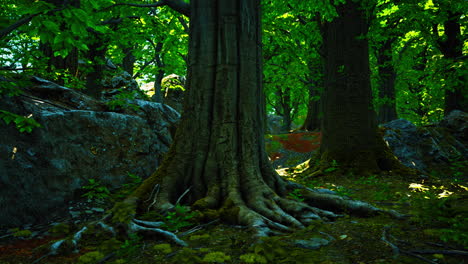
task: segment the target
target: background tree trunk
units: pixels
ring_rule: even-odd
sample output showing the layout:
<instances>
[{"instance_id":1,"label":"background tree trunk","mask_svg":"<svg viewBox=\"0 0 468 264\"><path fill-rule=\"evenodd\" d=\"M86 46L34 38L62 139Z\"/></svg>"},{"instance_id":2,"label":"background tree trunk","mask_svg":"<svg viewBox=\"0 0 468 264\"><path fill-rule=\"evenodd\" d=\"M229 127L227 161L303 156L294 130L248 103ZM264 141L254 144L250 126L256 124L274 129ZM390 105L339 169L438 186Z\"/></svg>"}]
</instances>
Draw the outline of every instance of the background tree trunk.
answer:
<instances>
[{"instance_id":1,"label":"background tree trunk","mask_svg":"<svg viewBox=\"0 0 468 264\"><path fill-rule=\"evenodd\" d=\"M377 48L377 55L376 53L378 67L379 79L378 83L379 93L379 97L383 102L379 105L378 119L379 123L385 123L397 119L395 91L396 72L392 62L392 51L391 46L393 41L389 39L383 42L381 46Z\"/></svg>"},{"instance_id":2,"label":"background tree trunk","mask_svg":"<svg viewBox=\"0 0 468 264\"><path fill-rule=\"evenodd\" d=\"M323 103L324 115L322 127L322 141L320 150L321 158L321 166L329 166L334 159L341 169L356 171L360 173L373 173L394 168L399 164L385 145L377 129L376 115L372 106L372 96L370 82L368 43L366 36L368 29L368 25L365 13L360 4L353 1L347 1L347 3L337 6L338 17L326 24L325 42L325 90L322 103Z\"/></svg>"}]
</instances>

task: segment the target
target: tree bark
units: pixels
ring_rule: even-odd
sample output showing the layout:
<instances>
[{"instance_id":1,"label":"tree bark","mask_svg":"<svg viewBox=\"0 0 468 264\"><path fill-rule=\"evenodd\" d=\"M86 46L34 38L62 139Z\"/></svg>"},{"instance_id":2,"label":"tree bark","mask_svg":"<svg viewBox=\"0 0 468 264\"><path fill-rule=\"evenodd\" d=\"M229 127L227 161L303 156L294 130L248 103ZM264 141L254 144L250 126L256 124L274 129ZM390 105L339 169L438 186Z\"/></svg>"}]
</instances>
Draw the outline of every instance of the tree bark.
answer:
<instances>
[{"instance_id":1,"label":"tree bark","mask_svg":"<svg viewBox=\"0 0 468 264\"><path fill-rule=\"evenodd\" d=\"M340 5L336 7L339 16L332 21L326 24L325 43L325 91L322 99L324 116L322 123L322 141L320 149L320 165L312 169L318 174L322 173L323 168L330 166L331 162L336 161L342 171L352 171L360 174L377 173L383 170L387 171L402 167L385 144L381 136L378 132L376 116L372 106L372 95L370 81L368 42L366 35L368 31L368 23L364 12L359 3L347 0L346 4Z\"/></svg>"},{"instance_id":2,"label":"tree bark","mask_svg":"<svg viewBox=\"0 0 468 264\"><path fill-rule=\"evenodd\" d=\"M94 33L94 39L92 43L88 45L89 49L86 54L86 58L92 62L87 72L86 77L85 89L84 92L88 95L98 99L102 98L101 97L103 88L102 81L104 73L105 65L105 55L107 51L106 41L105 36L101 35L99 32L91 32L92 35Z\"/></svg>"},{"instance_id":3,"label":"tree bark","mask_svg":"<svg viewBox=\"0 0 468 264\"><path fill-rule=\"evenodd\" d=\"M313 207L299 201L287 198L287 193L296 188L303 189L306 201L325 207L353 211L366 214L373 214L383 211L364 203L357 202L335 195L317 193L300 185L288 182L280 177L271 166L264 148L264 134L265 100L262 91L261 33L260 26L260 0L192 0L189 49L188 87L184 107L184 113L176 132L175 139L164 161L154 174L144 181L134 193L121 203L116 204L111 211L113 221L119 223L127 222L130 230L141 222L133 218L135 214L155 210L162 211L171 210L177 203L190 205L208 219L220 218L227 222L246 225L252 228L258 236L265 236L271 233L273 229L288 231L293 227L301 227L324 216L330 219L338 216L334 213Z\"/></svg>"},{"instance_id":4,"label":"tree bark","mask_svg":"<svg viewBox=\"0 0 468 264\"><path fill-rule=\"evenodd\" d=\"M378 119L379 123L385 123L397 119L396 105L395 96L395 90L396 72L393 66L392 59L392 53L391 46L392 42L390 39L380 44L382 44L377 50L377 58L379 78L378 84L379 92L379 99L383 101L379 106Z\"/></svg>"},{"instance_id":5,"label":"tree bark","mask_svg":"<svg viewBox=\"0 0 468 264\"><path fill-rule=\"evenodd\" d=\"M463 43L461 33L461 27L459 21L461 13L455 13L448 10L448 19L444 24L444 33L447 38L438 41L439 47L445 58L452 62L456 62L456 59L463 56ZM444 115L446 116L454 110L468 111L468 97L466 94L466 76L457 76L452 82L452 84L447 87L445 91L445 96ZM454 75L454 70L451 66L447 71L447 75ZM450 8L447 5L446 8Z\"/></svg>"}]
</instances>

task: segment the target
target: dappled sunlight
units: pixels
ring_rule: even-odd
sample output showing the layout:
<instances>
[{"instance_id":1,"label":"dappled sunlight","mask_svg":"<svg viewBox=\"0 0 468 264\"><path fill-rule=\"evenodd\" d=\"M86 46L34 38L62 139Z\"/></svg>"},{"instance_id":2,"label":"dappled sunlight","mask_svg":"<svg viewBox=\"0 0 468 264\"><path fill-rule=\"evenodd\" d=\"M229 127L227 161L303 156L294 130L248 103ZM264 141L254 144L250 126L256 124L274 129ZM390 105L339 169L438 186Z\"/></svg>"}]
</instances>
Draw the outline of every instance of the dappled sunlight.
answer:
<instances>
[{"instance_id":1,"label":"dappled sunlight","mask_svg":"<svg viewBox=\"0 0 468 264\"><path fill-rule=\"evenodd\" d=\"M446 198L451 196L455 193L454 192L449 190L447 186L442 185L440 186L436 186L434 185L430 186L424 185L420 183L410 183L408 187L408 190L409 188L411 192L423 192L421 193L433 192L437 198L441 199L442 198ZM468 187L464 186L460 184L456 184L452 186L465 190L463 191L467 191ZM426 199L430 199L432 197L427 196L423 197ZM412 196L409 193L408 196Z\"/></svg>"}]
</instances>

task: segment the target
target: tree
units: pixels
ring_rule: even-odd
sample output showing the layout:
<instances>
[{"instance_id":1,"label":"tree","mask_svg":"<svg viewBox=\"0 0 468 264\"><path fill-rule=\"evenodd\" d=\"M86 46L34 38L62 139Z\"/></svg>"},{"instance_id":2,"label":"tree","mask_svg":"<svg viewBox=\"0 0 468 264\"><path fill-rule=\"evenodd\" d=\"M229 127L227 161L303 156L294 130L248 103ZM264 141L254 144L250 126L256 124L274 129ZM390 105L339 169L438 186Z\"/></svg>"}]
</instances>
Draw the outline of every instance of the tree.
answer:
<instances>
[{"instance_id":1,"label":"tree","mask_svg":"<svg viewBox=\"0 0 468 264\"><path fill-rule=\"evenodd\" d=\"M443 36L440 36L438 23L433 24L433 33L436 40L437 46L445 58L449 63L446 75L451 78L451 82L447 86L445 90L445 96L444 115L448 115L451 111L456 110L468 111L468 99L466 93L466 66L462 63L463 66L456 66L463 56L463 41L461 31L461 20L465 15L462 10L466 10L466 2L454 3L448 3L445 1L436 0L434 2L438 8L438 16L443 17ZM456 68L461 68L457 74Z\"/></svg>"},{"instance_id":2,"label":"tree","mask_svg":"<svg viewBox=\"0 0 468 264\"><path fill-rule=\"evenodd\" d=\"M354 1L349 1L335 7L339 16L325 25L325 36L324 40L325 54L325 89L322 100L324 114L322 126L322 141L320 149L320 164L314 168L315 174L319 174L334 161L338 163L340 168L344 171L356 172L360 174L377 173L381 171L388 171L398 169L402 167L385 144L377 128L376 115L372 106L372 94L370 84L369 56L367 35L369 26L365 10L360 4Z\"/></svg>"},{"instance_id":3,"label":"tree","mask_svg":"<svg viewBox=\"0 0 468 264\"><path fill-rule=\"evenodd\" d=\"M296 200L286 198L288 192L295 188L303 189L305 200L317 206L338 209L343 208L362 213L373 213L382 211L361 202L355 202L336 195L316 193L300 185L291 183L281 178L273 169L264 150L264 128L265 106L262 91L262 77L260 19L260 0L227 0L214 2L209 0L193 0L190 5L191 9L189 52L188 84L183 116L176 133L174 142L161 166L130 196L111 210L114 221L127 223L135 228L140 222L132 220L136 213L154 209L162 211L172 209L176 203L191 204L193 209L200 210L206 218L221 217L226 221L250 226L260 235L268 235L272 228L283 230L290 230L290 226L298 227L321 216L336 217L333 213L312 207Z\"/></svg>"}]
</instances>

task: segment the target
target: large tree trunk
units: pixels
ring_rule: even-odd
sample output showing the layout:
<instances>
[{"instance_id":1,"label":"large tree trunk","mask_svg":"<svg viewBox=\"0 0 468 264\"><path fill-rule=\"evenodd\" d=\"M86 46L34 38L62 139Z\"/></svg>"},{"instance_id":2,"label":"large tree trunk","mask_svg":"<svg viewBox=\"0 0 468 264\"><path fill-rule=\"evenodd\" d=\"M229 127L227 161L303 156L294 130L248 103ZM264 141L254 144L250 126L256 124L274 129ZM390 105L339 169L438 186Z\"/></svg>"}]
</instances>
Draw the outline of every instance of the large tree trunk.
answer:
<instances>
[{"instance_id":1,"label":"large tree trunk","mask_svg":"<svg viewBox=\"0 0 468 264\"><path fill-rule=\"evenodd\" d=\"M304 203L286 198L288 192L295 188L303 188L306 201L322 206L336 209L338 208L370 214L382 211L363 202L355 202L336 195L320 194L284 180L272 169L264 148L264 122L265 111L264 96L262 92L262 75L260 21L260 0L192 0L191 5L190 42L189 53L188 88L185 98L184 113L176 133L174 142L161 166L131 195L122 203L117 204L112 210L113 220L119 222L129 221L129 227L141 231L144 227L135 228L141 221L131 220L136 211L145 212L152 210L164 211L173 208L176 203L192 205L193 209L200 210L206 218L221 218L226 221L252 227L261 236L269 234L272 228L283 230L290 230L290 226L298 227L322 216L329 218L337 217L333 213L312 207Z\"/></svg>"},{"instance_id":2,"label":"large tree trunk","mask_svg":"<svg viewBox=\"0 0 468 264\"><path fill-rule=\"evenodd\" d=\"M262 92L261 44L259 2L250 0L224 1L199 0L191 2L189 61L187 93L185 97L184 113L176 134L174 142L162 165L136 192L137 197L147 200L155 184L160 184L161 189L157 197L157 209L167 209L174 205L179 196L186 190L191 189L181 202L191 204L198 209L215 209L224 208L224 217L230 216L229 221L238 222L252 226L263 222L261 215L265 215L272 220L302 225L289 214L277 215L266 205L277 199L278 203L287 201L276 194L285 194L284 182L272 168L264 149L264 119L265 113L264 96Z\"/></svg>"},{"instance_id":3,"label":"large tree trunk","mask_svg":"<svg viewBox=\"0 0 468 264\"><path fill-rule=\"evenodd\" d=\"M326 25L325 44L325 89L323 100L324 117L322 122L322 141L320 150L321 162L316 172L320 172L334 160L338 163L340 169L360 173L377 173L383 170L390 170L400 167L398 162L383 141L382 136L378 133L376 115L372 106L372 97L370 83L370 76L368 46L368 41L366 37L368 26L364 10L362 10L360 4L353 1L347 1L347 3L337 6L338 17Z\"/></svg>"}]
</instances>

